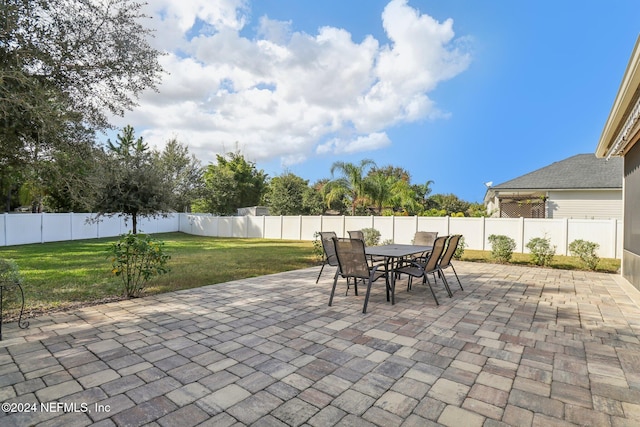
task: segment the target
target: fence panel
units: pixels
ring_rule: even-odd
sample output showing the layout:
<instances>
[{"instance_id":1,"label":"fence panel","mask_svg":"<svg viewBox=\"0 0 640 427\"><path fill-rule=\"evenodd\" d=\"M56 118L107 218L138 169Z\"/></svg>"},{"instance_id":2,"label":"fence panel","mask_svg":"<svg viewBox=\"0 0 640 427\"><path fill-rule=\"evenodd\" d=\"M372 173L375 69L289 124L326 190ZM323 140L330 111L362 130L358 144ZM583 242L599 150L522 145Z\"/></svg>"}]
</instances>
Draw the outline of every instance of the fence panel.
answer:
<instances>
[{"instance_id":1,"label":"fence panel","mask_svg":"<svg viewBox=\"0 0 640 427\"><path fill-rule=\"evenodd\" d=\"M345 237L348 237L348 231L354 231L361 230L367 228L371 228L373 223L372 218L374 217L368 216L346 216L344 219L344 229Z\"/></svg>"},{"instance_id":2,"label":"fence panel","mask_svg":"<svg viewBox=\"0 0 640 427\"><path fill-rule=\"evenodd\" d=\"M131 229L131 225L128 221L125 225L125 221L123 217L115 216L110 217L105 217L101 219L98 223L98 237L112 237L117 236L126 232Z\"/></svg>"},{"instance_id":3,"label":"fence panel","mask_svg":"<svg viewBox=\"0 0 640 427\"><path fill-rule=\"evenodd\" d=\"M313 240L316 231L335 231L339 237L347 237L347 231L373 227L381 233L381 241L392 240L396 243L410 243L416 231L437 231L439 235L462 234L469 250L492 250L487 238L492 234L506 235L516 241L516 252L528 253L526 243L535 237L549 237L559 255L569 255L568 246L573 240L581 239L599 243L598 256L621 259L624 223L620 220L492 218L400 217L363 216L359 217L329 216L263 216L221 217L204 214L188 214L182 213L154 219L140 219L139 224L140 231L150 233L181 231L193 235L245 238L243 237L301 240ZM127 224L122 216L104 217L98 222L86 222L96 214L82 213L67 213L63 214L7 214L0 216L0 245L11 245L117 236L127 232L131 227L130 220Z\"/></svg>"},{"instance_id":4,"label":"fence panel","mask_svg":"<svg viewBox=\"0 0 640 427\"><path fill-rule=\"evenodd\" d=\"M98 238L98 226L96 222L92 220L94 215L86 213L72 213L70 223L71 221L71 226L72 234L71 238L74 240L85 239Z\"/></svg>"},{"instance_id":5,"label":"fence panel","mask_svg":"<svg viewBox=\"0 0 640 427\"><path fill-rule=\"evenodd\" d=\"M302 216L301 219L301 240L314 240L314 233L322 231L323 223L323 216Z\"/></svg>"},{"instance_id":6,"label":"fence panel","mask_svg":"<svg viewBox=\"0 0 640 427\"><path fill-rule=\"evenodd\" d=\"M381 233L380 242L383 242L389 240L393 241L395 237L394 234L394 217L389 216L385 217L377 216L373 218L373 227Z\"/></svg>"},{"instance_id":7,"label":"fence panel","mask_svg":"<svg viewBox=\"0 0 640 427\"><path fill-rule=\"evenodd\" d=\"M612 233L612 223L616 220L599 220L573 219L568 221L567 240L567 245L578 239L587 240L599 244L598 250L596 251L599 257L613 258L616 253L616 238L615 233Z\"/></svg>"},{"instance_id":8,"label":"fence panel","mask_svg":"<svg viewBox=\"0 0 640 427\"><path fill-rule=\"evenodd\" d=\"M57 213L53 214L42 215L42 242L67 241L72 239L72 226L70 213Z\"/></svg>"},{"instance_id":9,"label":"fence panel","mask_svg":"<svg viewBox=\"0 0 640 427\"><path fill-rule=\"evenodd\" d=\"M265 219L265 224L264 237L271 239L278 239L282 238L282 218L279 216L266 216Z\"/></svg>"},{"instance_id":10,"label":"fence panel","mask_svg":"<svg viewBox=\"0 0 640 427\"><path fill-rule=\"evenodd\" d=\"M233 217L219 217L218 222L218 236L227 238L232 236L233 221Z\"/></svg>"},{"instance_id":11,"label":"fence panel","mask_svg":"<svg viewBox=\"0 0 640 427\"><path fill-rule=\"evenodd\" d=\"M394 243L401 244L411 244L417 230L417 224L416 217L403 217L394 217L394 224L393 231L394 229L393 239Z\"/></svg>"},{"instance_id":12,"label":"fence panel","mask_svg":"<svg viewBox=\"0 0 640 427\"><path fill-rule=\"evenodd\" d=\"M4 213L6 214L0 216L0 244L4 246L8 245L7 244L6 228L7 226L6 222L7 222L8 213Z\"/></svg>"},{"instance_id":13,"label":"fence panel","mask_svg":"<svg viewBox=\"0 0 640 427\"><path fill-rule=\"evenodd\" d=\"M7 246L42 242L42 214L5 214L6 226L6 235L5 237Z\"/></svg>"},{"instance_id":14,"label":"fence panel","mask_svg":"<svg viewBox=\"0 0 640 427\"><path fill-rule=\"evenodd\" d=\"M449 235L449 218L445 217L418 217L418 227L416 231L423 231L438 232L439 235Z\"/></svg>"},{"instance_id":15,"label":"fence panel","mask_svg":"<svg viewBox=\"0 0 640 427\"><path fill-rule=\"evenodd\" d=\"M522 226L523 222L521 218L485 218L484 241L484 247L476 247L468 246L469 249L478 250L491 250L491 245L487 239L493 234L498 235L505 235L512 238L517 242L516 251L520 251L522 247ZM465 241L468 239L465 235Z\"/></svg>"},{"instance_id":16,"label":"fence panel","mask_svg":"<svg viewBox=\"0 0 640 427\"><path fill-rule=\"evenodd\" d=\"M282 239L295 240L301 240L301 216L282 216Z\"/></svg>"},{"instance_id":17,"label":"fence panel","mask_svg":"<svg viewBox=\"0 0 640 427\"><path fill-rule=\"evenodd\" d=\"M567 255L567 237L566 233L567 227L567 219L526 219L524 222L523 240L524 244L523 253L530 253L529 249L525 247L529 241L534 238L546 238L550 239L551 245L556 247L556 254L561 255Z\"/></svg>"},{"instance_id":18,"label":"fence panel","mask_svg":"<svg viewBox=\"0 0 640 427\"><path fill-rule=\"evenodd\" d=\"M344 222L346 217L338 216L324 216L322 222L323 220L322 227L322 231L332 231L336 233L338 237L345 237L346 232Z\"/></svg>"},{"instance_id":19,"label":"fence panel","mask_svg":"<svg viewBox=\"0 0 640 427\"><path fill-rule=\"evenodd\" d=\"M200 215L184 214L187 218L182 222L183 226L183 232L196 235L205 236L218 236L218 221L219 217L208 215Z\"/></svg>"},{"instance_id":20,"label":"fence panel","mask_svg":"<svg viewBox=\"0 0 640 427\"><path fill-rule=\"evenodd\" d=\"M262 238L264 235L264 222L265 216L247 216L247 237L252 238Z\"/></svg>"},{"instance_id":21,"label":"fence panel","mask_svg":"<svg viewBox=\"0 0 640 427\"><path fill-rule=\"evenodd\" d=\"M470 248L481 248L483 244L484 234L484 218L469 218L455 217L449 219L449 235L460 234L464 236L466 247Z\"/></svg>"}]
</instances>

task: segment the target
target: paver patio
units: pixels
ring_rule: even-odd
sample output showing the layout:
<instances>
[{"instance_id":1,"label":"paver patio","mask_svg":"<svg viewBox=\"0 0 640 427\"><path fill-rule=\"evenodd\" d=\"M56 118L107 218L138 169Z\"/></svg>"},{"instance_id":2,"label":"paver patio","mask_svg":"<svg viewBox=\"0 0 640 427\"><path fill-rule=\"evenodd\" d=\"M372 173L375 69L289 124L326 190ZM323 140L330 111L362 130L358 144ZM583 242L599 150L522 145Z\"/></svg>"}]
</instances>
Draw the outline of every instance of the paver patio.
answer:
<instances>
[{"instance_id":1,"label":"paver patio","mask_svg":"<svg viewBox=\"0 0 640 427\"><path fill-rule=\"evenodd\" d=\"M615 275L460 262L455 265L465 288L463 292L452 281L453 298L448 298L441 285L436 286L441 306L436 306L428 289L415 283L410 294L400 281L394 307L386 302L382 283L375 283L366 316L361 313L363 296L343 295L346 285L342 280L332 308L327 306L332 279L332 271L315 284L318 267L92 307L31 319L30 329L20 331L15 324L5 324L4 341L0 342L0 402L4 402L0 425L80 426L93 424L103 426L221 426L244 425L267 426L432 426L567 425L640 426L640 295Z\"/></svg>"}]
</instances>

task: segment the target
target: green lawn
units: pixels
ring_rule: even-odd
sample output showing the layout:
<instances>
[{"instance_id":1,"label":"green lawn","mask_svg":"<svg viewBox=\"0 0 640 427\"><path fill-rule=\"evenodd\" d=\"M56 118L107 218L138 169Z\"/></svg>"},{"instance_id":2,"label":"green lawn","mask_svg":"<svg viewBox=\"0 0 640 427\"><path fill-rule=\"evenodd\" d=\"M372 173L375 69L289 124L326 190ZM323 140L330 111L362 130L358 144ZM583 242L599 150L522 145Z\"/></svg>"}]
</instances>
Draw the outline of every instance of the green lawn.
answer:
<instances>
[{"instance_id":1,"label":"green lawn","mask_svg":"<svg viewBox=\"0 0 640 427\"><path fill-rule=\"evenodd\" d=\"M238 279L309 267L317 264L311 242L258 239L243 239L202 237L179 233L168 233L155 236L165 241L165 248L172 258L169 262L171 270L168 274L155 278L148 285L144 294L153 294L208 285ZM0 258L15 259L24 278L24 286L28 316L55 309L60 309L98 302L103 302L121 298L122 290L120 278L110 275L111 266L107 250L114 238L4 247L0 247ZM576 257L556 256L550 267L562 269L583 269ZM462 260L477 262L491 262L489 251L466 250ZM597 271L614 273L619 270L620 260L602 259ZM519 265L530 265L529 255L515 253L511 263ZM18 311L10 305L5 316L14 318Z\"/></svg>"},{"instance_id":2,"label":"green lawn","mask_svg":"<svg viewBox=\"0 0 640 427\"><path fill-rule=\"evenodd\" d=\"M191 288L238 279L309 267L315 265L312 242L257 239L240 239L204 237L178 233L167 233L154 236L165 241L165 249L171 257L168 265L171 269L170 273L151 279L144 294L155 294L169 291ZM122 294L120 278L110 275L111 265L107 251L109 244L118 238L109 238L4 247L0 248L0 257L15 260L24 279L24 289L28 312L34 314L44 311L63 308L98 301L106 301L119 298ZM8 315L15 314L15 310L9 310Z\"/></svg>"}]
</instances>

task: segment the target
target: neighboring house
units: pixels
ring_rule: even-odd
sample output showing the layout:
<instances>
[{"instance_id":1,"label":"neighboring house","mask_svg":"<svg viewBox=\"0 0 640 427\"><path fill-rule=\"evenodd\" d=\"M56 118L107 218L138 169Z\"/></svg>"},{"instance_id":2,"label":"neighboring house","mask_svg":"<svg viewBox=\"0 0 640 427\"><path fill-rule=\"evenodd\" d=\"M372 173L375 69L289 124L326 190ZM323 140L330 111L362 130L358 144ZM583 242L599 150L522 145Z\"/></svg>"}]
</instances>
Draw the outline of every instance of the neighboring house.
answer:
<instances>
[{"instance_id":1,"label":"neighboring house","mask_svg":"<svg viewBox=\"0 0 640 427\"><path fill-rule=\"evenodd\" d=\"M245 207L237 209L237 216L269 216L269 208L262 206L253 206L251 207Z\"/></svg>"},{"instance_id":2,"label":"neighboring house","mask_svg":"<svg viewBox=\"0 0 640 427\"><path fill-rule=\"evenodd\" d=\"M579 154L487 189L484 201L487 211L494 217L516 218L520 217L529 218L622 219L622 160L617 158L607 159L598 158L593 154Z\"/></svg>"},{"instance_id":3,"label":"neighboring house","mask_svg":"<svg viewBox=\"0 0 640 427\"><path fill-rule=\"evenodd\" d=\"M624 190L623 211L623 237L622 276L634 286L640 290L640 146L638 142L640 138L640 36L637 40L609 115L604 127L595 152L596 156L609 159L621 158L623 162L623 186Z\"/></svg>"}]
</instances>

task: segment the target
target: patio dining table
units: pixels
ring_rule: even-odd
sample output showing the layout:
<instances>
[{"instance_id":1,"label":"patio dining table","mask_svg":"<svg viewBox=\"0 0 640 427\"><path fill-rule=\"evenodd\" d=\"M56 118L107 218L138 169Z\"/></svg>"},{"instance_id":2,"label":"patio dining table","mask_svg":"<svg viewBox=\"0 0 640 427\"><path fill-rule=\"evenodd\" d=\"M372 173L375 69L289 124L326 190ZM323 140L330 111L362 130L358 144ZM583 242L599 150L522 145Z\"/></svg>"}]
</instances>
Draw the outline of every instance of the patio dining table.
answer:
<instances>
[{"instance_id":1,"label":"patio dining table","mask_svg":"<svg viewBox=\"0 0 640 427\"><path fill-rule=\"evenodd\" d=\"M412 255L427 252L432 252L433 246L401 244L388 244L390 245L372 246L365 247L365 254L371 256L384 257L385 270L389 276L391 287L391 301L392 305L395 304L395 292L396 270L401 260Z\"/></svg>"}]
</instances>

